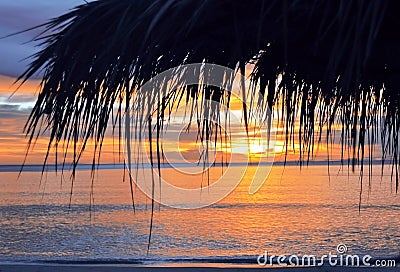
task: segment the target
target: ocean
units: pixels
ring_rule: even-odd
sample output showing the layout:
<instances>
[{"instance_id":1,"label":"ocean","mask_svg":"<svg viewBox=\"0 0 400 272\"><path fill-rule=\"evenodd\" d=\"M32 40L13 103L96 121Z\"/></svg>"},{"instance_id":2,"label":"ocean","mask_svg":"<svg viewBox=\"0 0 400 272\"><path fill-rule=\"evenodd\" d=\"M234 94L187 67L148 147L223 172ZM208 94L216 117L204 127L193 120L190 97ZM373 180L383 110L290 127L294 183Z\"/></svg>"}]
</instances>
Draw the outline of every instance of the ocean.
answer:
<instances>
[{"instance_id":1,"label":"ocean","mask_svg":"<svg viewBox=\"0 0 400 272\"><path fill-rule=\"evenodd\" d=\"M71 185L70 172L60 173L49 171L42 176L40 172L32 171L23 172L19 178L16 169L10 168L0 174L0 262L109 263L136 263L140 264L190 262L221 263L255 263L258 256L266 251L270 254L322 255L336 252L337 244L346 245L349 254L368 254L376 258L400 256L400 198L395 190L395 183L388 175L380 176L380 169L368 176L364 175L360 211L360 172L353 173L348 171L347 166L332 165L328 174L328 166L316 164L301 168L295 165L274 166L265 184L256 194L249 195L248 187L255 168L251 165L236 189L224 199L208 207L196 209L178 209L156 204L150 242L149 238L151 211L151 201L138 188L134 188L135 209L133 209L128 178L121 169L106 168L97 171L92 185L90 170L78 170L71 197ZM162 169L164 176L174 176L170 169ZM175 183L184 185L187 181L176 179ZM211 175L218 175L218 170Z\"/></svg>"}]
</instances>

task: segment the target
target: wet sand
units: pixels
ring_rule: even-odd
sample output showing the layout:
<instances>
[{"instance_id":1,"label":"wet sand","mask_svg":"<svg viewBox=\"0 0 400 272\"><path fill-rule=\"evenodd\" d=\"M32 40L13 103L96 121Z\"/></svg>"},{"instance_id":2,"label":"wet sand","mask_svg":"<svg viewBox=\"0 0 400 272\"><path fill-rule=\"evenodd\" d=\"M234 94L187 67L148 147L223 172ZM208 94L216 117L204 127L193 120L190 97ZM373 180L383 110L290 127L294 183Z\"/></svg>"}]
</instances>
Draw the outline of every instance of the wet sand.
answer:
<instances>
[{"instance_id":1,"label":"wet sand","mask_svg":"<svg viewBox=\"0 0 400 272\"><path fill-rule=\"evenodd\" d=\"M253 266L249 267L237 266L227 266L229 265L215 267L204 264L204 266L193 267L185 266L150 266L116 265L62 265L12 264L0 264L0 272L95 272L128 272L143 271L147 272L166 271L171 272L175 271L186 272L194 272L209 271L213 272L228 271L258 271L273 270L281 272L290 271L303 272L301 271L310 272L329 272L342 271L346 272L355 271L383 271L387 272L392 271L400 271L399 267L384 268L370 267L331 267L327 266L315 267L263 267Z\"/></svg>"}]
</instances>

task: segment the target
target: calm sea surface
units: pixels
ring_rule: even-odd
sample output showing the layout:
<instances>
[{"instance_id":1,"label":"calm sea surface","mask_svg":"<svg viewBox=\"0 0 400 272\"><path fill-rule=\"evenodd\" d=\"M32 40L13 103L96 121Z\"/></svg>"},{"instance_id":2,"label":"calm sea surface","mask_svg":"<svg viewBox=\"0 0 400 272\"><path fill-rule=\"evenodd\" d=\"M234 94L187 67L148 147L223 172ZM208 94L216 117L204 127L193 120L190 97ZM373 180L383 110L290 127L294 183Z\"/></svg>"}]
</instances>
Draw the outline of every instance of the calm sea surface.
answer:
<instances>
[{"instance_id":1,"label":"calm sea surface","mask_svg":"<svg viewBox=\"0 0 400 272\"><path fill-rule=\"evenodd\" d=\"M226 198L210 207L192 210L182 210L156 205L150 249L147 254L150 217L150 201L137 188L135 194L136 213L133 213L129 182L123 182L123 170L98 170L93 187L93 202L91 206L91 188L90 171L79 170L69 208L71 183L67 172L62 183L60 174L50 172L45 175L40 184L41 174L36 172L26 172L17 180L18 172L0 172L0 262L34 261L121 262L177 262L191 259L200 260L235 260L252 261L266 250L271 254L313 254L318 256L336 252L337 244L346 244L351 254L369 254L375 257L388 256L398 256L400 252L400 196L395 194L395 181L391 182L390 176L381 177L379 173L365 177L360 212L358 210L360 187L359 175L340 171L338 166L332 166L329 178L326 166L311 166L300 170L298 166L274 166L268 180L256 195L248 195L248 186L254 169L250 168L239 186ZM173 175L169 169L164 169L164 175ZM185 184L183 179L174 182Z\"/></svg>"}]
</instances>

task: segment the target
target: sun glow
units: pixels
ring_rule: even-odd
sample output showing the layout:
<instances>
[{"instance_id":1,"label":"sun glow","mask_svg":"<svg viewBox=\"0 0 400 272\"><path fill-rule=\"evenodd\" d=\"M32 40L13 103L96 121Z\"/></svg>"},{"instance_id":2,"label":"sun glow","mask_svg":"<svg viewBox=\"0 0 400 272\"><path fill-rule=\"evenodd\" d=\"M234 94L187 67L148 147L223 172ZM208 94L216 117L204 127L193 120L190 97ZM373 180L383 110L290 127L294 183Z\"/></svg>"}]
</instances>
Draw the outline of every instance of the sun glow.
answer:
<instances>
[{"instance_id":1,"label":"sun glow","mask_svg":"<svg viewBox=\"0 0 400 272\"><path fill-rule=\"evenodd\" d=\"M252 155L258 155L256 154L260 155L266 152L266 147L264 145L257 143L250 143L249 146L249 154Z\"/></svg>"}]
</instances>

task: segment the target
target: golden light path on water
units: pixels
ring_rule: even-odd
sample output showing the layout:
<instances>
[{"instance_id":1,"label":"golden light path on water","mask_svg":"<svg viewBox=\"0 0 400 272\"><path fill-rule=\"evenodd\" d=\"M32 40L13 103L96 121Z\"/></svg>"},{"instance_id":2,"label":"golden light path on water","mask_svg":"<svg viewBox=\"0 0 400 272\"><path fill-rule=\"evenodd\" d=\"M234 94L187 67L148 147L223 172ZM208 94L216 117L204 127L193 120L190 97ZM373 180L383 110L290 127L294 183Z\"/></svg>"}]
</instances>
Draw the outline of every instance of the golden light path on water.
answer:
<instances>
[{"instance_id":1,"label":"golden light path on water","mask_svg":"<svg viewBox=\"0 0 400 272\"><path fill-rule=\"evenodd\" d=\"M204 209L184 210L156 206L153 234L149 257L146 254L151 202L137 189L135 193L136 213L132 210L128 182L121 182L122 174L120 170L100 170L93 187L92 209L89 209L91 187L90 171L78 171L70 209L70 183L59 184L59 176L50 171L39 187L40 174L24 172L17 182L17 173L1 173L0 211L2 235L0 241L0 261L9 258L24 260L29 259L79 259L127 259L154 258L161 261L165 258L177 259L188 258L242 258L261 254L266 250L272 254L327 254L334 251L337 244L345 243L353 254L370 254L374 256L392 256L397 254L400 236L398 229L400 204L399 199L394 193L394 185L389 182L382 182L379 173L374 173L371 181L372 191L365 190L362 196L362 210L358 212L359 183L358 175L348 174L346 169L339 170L340 166L332 166L331 172L336 173L328 178L326 166L316 165L300 170L298 166L274 166L267 182L255 195L248 195L249 178L254 170L251 166L240 184L227 198ZM176 176L170 169L164 169L164 175ZM179 181L186 186L188 181ZM213 175L221 174L214 171ZM384 176L384 181L390 177Z\"/></svg>"}]
</instances>

